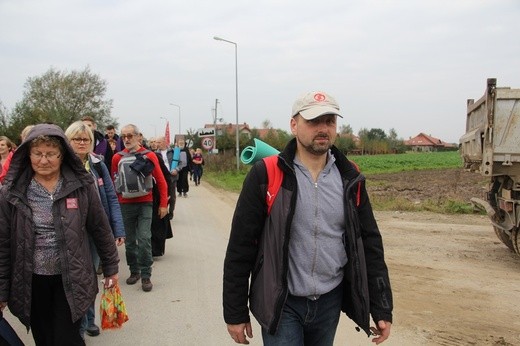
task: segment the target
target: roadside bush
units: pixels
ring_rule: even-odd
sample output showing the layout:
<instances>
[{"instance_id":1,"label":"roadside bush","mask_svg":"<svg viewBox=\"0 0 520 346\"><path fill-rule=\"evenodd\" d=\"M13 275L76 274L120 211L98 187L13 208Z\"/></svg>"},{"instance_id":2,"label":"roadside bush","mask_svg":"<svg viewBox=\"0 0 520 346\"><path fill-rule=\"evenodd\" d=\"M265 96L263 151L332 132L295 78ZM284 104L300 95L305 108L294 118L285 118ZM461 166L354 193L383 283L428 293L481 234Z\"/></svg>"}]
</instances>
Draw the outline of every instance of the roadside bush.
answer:
<instances>
[{"instance_id":1,"label":"roadside bush","mask_svg":"<svg viewBox=\"0 0 520 346\"><path fill-rule=\"evenodd\" d=\"M236 158L233 151L226 151L215 155L211 154L206 154L204 158L204 174L207 172L229 172L236 171Z\"/></svg>"},{"instance_id":2,"label":"roadside bush","mask_svg":"<svg viewBox=\"0 0 520 346\"><path fill-rule=\"evenodd\" d=\"M229 151L224 153L220 153L217 155L211 155L207 154L205 157L204 174L203 179L212 185L218 188L234 192L241 192L243 181L251 166L244 165L240 163L238 172L236 168L236 157L234 152Z\"/></svg>"}]
</instances>

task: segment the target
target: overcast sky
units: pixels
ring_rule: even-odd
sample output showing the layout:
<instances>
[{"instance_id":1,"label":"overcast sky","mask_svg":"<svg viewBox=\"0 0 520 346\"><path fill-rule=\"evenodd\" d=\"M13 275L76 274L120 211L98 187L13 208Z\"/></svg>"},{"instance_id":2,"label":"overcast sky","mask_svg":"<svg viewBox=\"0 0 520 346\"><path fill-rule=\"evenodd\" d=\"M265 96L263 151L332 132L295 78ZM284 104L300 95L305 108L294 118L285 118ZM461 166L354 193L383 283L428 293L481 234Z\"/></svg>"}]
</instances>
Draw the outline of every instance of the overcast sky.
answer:
<instances>
[{"instance_id":1,"label":"overcast sky","mask_svg":"<svg viewBox=\"0 0 520 346\"><path fill-rule=\"evenodd\" d=\"M234 44L213 40L216 35L238 44L238 121L259 128L266 119L275 127L289 131L289 118L293 102L301 93L316 90L326 91L336 98L344 115L338 125L350 124L356 134L362 128L394 129L403 140L422 132L449 142L457 142L465 131L466 99L479 99L485 91L487 77L497 78L499 86L520 87L520 0L402 0L398 1L332 0L311 1L299 0L208 0L204 1L146 0L48 0L42 1L0 0L0 99L9 110L22 99L26 78L42 75L52 67L63 71L82 70L87 66L108 83L107 97L114 100L112 114L121 124L136 123L147 136L164 134L166 116L174 133L179 131L179 109L169 103L180 105L182 132L212 123L215 99L219 99L217 115L227 123L235 123L235 50Z\"/></svg>"}]
</instances>

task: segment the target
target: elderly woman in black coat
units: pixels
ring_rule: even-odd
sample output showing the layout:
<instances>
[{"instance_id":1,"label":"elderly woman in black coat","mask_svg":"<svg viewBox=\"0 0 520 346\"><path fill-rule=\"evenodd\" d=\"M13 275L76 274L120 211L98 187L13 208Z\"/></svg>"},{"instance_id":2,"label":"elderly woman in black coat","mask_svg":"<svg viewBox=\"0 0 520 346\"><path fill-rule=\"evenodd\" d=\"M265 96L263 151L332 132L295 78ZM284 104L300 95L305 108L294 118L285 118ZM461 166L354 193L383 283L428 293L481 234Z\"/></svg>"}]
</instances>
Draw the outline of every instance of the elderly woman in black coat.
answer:
<instances>
[{"instance_id":1,"label":"elderly woman in black coat","mask_svg":"<svg viewBox=\"0 0 520 346\"><path fill-rule=\"evenodd\" d=\"M36 345L85 345L78 331L82 319L99 289L89 249L88 233L92 237L104 265L105 287L113 286L118 280L118 255L111 229L92 178L70 146L63 132L57 125L41 124L35 126L13 156L10 168L0 192L0 288L0 309L8 305L10 310L32 332Z\"/></svg>"}]
</instances>

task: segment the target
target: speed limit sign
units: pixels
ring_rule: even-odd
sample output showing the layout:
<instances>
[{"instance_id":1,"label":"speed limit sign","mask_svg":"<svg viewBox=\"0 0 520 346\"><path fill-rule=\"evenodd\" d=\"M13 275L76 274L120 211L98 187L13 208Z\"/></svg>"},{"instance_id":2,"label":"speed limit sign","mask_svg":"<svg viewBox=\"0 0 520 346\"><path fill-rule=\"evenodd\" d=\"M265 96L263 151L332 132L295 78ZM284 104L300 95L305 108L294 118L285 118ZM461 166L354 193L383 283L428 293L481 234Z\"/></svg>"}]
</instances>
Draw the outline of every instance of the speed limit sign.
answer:
<instances>
[{"instance_id":1,"label":"speed limit sign","mask_svg":"<svg viewBox=\"0 0 520 346\"><path fill-rule=\"evenodd\" d=\"M212 138L210 137L204 137L206 138L202 138L202 147L207 150L209 150L213 148L213 142L214 142Z\"/></svg>"}]
</instances>

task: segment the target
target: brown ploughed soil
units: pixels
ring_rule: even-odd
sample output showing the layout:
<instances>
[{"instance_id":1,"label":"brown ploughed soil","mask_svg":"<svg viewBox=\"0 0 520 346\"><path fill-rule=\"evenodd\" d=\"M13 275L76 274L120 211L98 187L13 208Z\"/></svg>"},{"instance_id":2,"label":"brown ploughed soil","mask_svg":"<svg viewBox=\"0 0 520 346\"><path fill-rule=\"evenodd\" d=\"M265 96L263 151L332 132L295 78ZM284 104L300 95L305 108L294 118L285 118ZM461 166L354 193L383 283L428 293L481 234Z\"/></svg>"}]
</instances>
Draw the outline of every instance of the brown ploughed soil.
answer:
<instances>
[{"instance_id":1,"label":"brown ploughed soil","mask_svg":"<svg viewBox=\"0 0 520 346\"><path fill-rule=\"evenodd\" d=\"M497 239L487 217L481 214L465 215L454 215L419 212L375 211L385 246L385 254L389 268L394 296L395 327L393 332L413 335L420 338L425 345L520 345L520 257L512 252ZM425 200L446 198L467 201L472 197L485 198L486 180L476 173L464 172L460 170L442 170L438 171L422 171L368 176L369 192L373 199L377 196L400 196L420 204Z\"/></svg>"}]
</instances>

